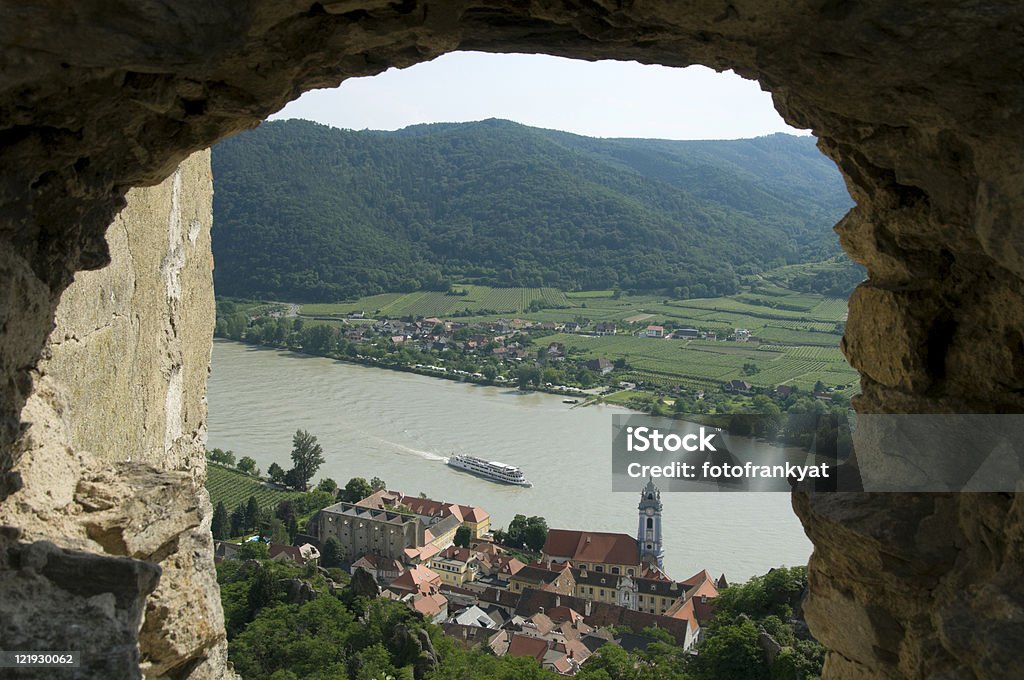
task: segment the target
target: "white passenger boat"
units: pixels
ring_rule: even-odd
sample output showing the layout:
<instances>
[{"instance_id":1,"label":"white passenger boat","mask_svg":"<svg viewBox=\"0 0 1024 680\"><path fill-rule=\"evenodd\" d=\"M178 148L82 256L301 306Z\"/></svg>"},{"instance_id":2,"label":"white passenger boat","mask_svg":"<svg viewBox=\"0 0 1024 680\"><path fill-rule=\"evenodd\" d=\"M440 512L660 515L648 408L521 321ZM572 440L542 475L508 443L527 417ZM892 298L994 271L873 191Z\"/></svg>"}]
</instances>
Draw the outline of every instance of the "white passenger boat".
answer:
<instances>
[{"instance_id":1,"label":"white passenger boat","mask_svg":"<svg viewBox=\"0 0 1024 680\"><path fill-rule=\"evenodd\" d=\"M472 456L461 454L456 454L448 458L446 462L449 466L466 471L496 482L528 487L533 486L525 477L522 471L517 467L500 462L488 461Z\"/></svg>"}]
</instances>

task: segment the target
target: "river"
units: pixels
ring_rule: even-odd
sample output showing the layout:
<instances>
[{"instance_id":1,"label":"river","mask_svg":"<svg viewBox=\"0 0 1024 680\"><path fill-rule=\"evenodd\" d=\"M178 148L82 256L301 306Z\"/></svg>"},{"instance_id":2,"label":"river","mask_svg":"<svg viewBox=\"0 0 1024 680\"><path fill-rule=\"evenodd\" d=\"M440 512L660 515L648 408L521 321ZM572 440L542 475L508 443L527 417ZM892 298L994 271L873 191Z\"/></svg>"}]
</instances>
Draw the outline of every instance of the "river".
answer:
<instances>
[{"instance_id":1,"label":"river","mask_svg":"<svg viewBox=\"0 0 1024 680\"><path fill-rule=\"evenodd\" d=\"M263 471L274 461L288 469L292 434L301 427L317 436L327 458L317 477L331 476L342 486L351 476L382 477L390 489L483 507L491 514L494 527L506 526L516 513L544 516L551 527L632 533L636 532L638 495L611 491L610 457L613 415L624 410L609 406L570 407L553 395L462 383L215 340L209 388L209 445L252 457ZM805 564L812 548L791 508L789 493L672 493L662 493L665 568L672 577L683 580L704 567L715 576L724 572L731 581L742 581L776 566ZM533 484L532 489L498 485L448 468L442 460L454 450L520 466Z\"/></svg>"}]
</instances>

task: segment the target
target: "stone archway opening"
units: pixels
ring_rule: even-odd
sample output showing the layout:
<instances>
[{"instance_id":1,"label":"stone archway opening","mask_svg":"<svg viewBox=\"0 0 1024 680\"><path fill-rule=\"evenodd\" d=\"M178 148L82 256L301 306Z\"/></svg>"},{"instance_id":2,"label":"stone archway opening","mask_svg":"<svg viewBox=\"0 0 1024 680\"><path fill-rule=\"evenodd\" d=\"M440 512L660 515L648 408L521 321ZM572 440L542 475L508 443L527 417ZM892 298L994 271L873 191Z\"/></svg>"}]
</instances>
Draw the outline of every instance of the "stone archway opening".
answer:
<instances>
[{"instance_id":1,"label":"stone archway opening","mask_svg":"<svg viewBox=\"0 0 1024 680\"><path fill-rule=\"evenodd\" d=\"M0 79L0 446L2 548L8 558L0 583L11 610L9 640L45 640L51 648L70 648L68 636L88 620L91 647L129 649L138 638L153 677L212 677L224 663L216 619L191 638L183 608L209 606L209 559L202 557L203 510L195 482L204 473L173 447L185 430L164 422L160 446L142 459L123 450L79 451L70 445L62 403L88 397L51 384L37 371L62 293L77 271L102 267L109 259L104 237L129 188L156 185L190 154L257 122L302 91L457 49L539 52L589 59L603 56L676 66L698 63L735 71L768 87L787 121L813 130L845 175L857 206L837 227L844 247L871 275L853 296L844 349L862 376L861 412L1020 412L1024 406L1024 249L1020 229L1022 172L1019 76L1024 9L1012 3L980 11L950 1L910 7L902 3L783 2L753 1L720 4L402 2L251 3L242 8L191 2L115 9L101 4L55 16L41 0L10 11L0 31L5 68ZM942 495L795 497L794 505L815 545L808 617L817 637L831 648L826 678L1020 675L1021 613L1008 603L1021 601L1020 509L1013 494ZM174 289L175 245L188 242L192 221L181 213L183 184L177 191L180 220L150 222L137 233L147 244L161 243L162 282ZM174 359L138 376L162 395L164 408L181 406L173 395L197 399ZM148 510L182 501L195 512L183 528L162 525L154 515L141 535L124 531ZM149 599L159 563L165 568L161 588L201 593L197 600ZM131 676L139 660L129 651L91 674ZM170 327L173 309L154 328L138 326L139 337L153 340ZM89 614L98 598L111 603L103 620ZM197 549L179 550L178 535L192 532ZM183 352L204 352L173 333ZM43 627L27 611L49 613ZM127 417L123 429L134 432L139 421ZM166 201L175 206L173 178Z\"/></svg>"},{"instance_id":2,"label":"stone archway opening","mask_svg":"<svg viewBox=\"0 0 1024 680\"><path fill-rule=\"evenodd\" d=\"M734 534L723 540L721 548L712 548L711 536L704 540L692 535L682 529L682 521L668 531L674 535L665 542L680 547L690 539L708 547L702 550L686 551L680 550L670 555L670 559L677 564L671 564L672 572L681 575L689 574L705 566L719 572L723 570L731 577L753 575L755 567L748 567L745 559L735 560L737 555L744 552L745 541L752 540L756 542L761 535L756 528L760 522L770 522L770 518L780 518L776 529L783 538L780 542L779 551L771 561L757 563L758 574L780 564L804 564L810 553L810 547L795 516L787 505L783 494L779 494L772 499L770 507L765 506L760 514L748 504L730 506L729 515L734 525L743 525ZM217 373L215 369L210 382L210 402L211 406L210 427L210 447L230 448L255 457L257 465L264 469L273 462L282 462L281 457L288 449L289 438L295 428L291 423L276 417L274 412L262 413L254 417L252 409L238 410L233 408L221 385L226 383L217 380ZM771 108L770 96L760 91L755 82L741 81L739 77L712 73L701 73L699 83L708 85L709 93L693 87L694 83L677 69L658 69L658 82L664 86L673 83L678 84L680 91L689 97L715 97L725 88L719 83L719 90L713 89L716 83L708 82L717 79L725 81L730 95L738 88L733 81L738 81L747 86L763 99L763 107L769 110L773 116L778 117ZM391 78L382 75L364 79L358 79L358 87L364 89L371 87L377 80L381 89L386 92L385 103L388 109L395 108L401 110L419 103L413 98L407 98L401 91L402 85L417 93L424 91L423 84L414 84L410 82L416 78L415 73L422 73L428 67L441 67L440 61L446 57L442 57L423 67L413 67L401 73L391 74ZM347 102L355 108L361 108L365 103L342 97L343 92L351 81L345 81L336 93L337 99L324 100L320 105L320 111L313 113L306 109L300 109L304 117L312 118L321 123L334 123L341 127L357 130L368 126L392 128L420 122L429 123L443 121L430 119L422 120L418 117L399 121L387 118L379 123L373 118L349 119L331 118L334 113L333 107L341 106L333 102ZM283 186L276 184L278 178L267 182L268 187L273 186L273 190L269 191L263 203L267 214L276 213L280 210L287 212L317 203L302 191L305 182L300 181L294 185L288 183L288 187L294 186L300 197L293 205L287 198L280 198L288 194L289 190ZM535 58L548 66L544 73L538 73L541 69L530 70L520 67L523 72L532 74L543 79L552 68L560 68L570 73L579 80L587 79L592 82L597 79L598 75L606 72L599 67L588 62L559 59L547 59L536 54ZM218 148L213 149L215 176L214 181L215 207L219 199L237 205L241 196L237 187L238 179L234 172L229 173L226 169L229 163L223 159L218 167L217 158ZM311 415L303 426L318 436L327 450L336 451L351 447L351 443L334 433L334 417L324 418L322 426L313 425L320 419ZM265 138L253 133L250 139L262 141L253 142L259 149L267 149L267 144L273 145L266 157L271 158L288 155L298 148L299 139L292 139L290 135L281 137L268 134ZM615 520L630 517L632 512L631 501L626 502L623 495L618 495L618 514L608 508L603 508L588 520L595 526L611 530L616 530ZM517 75L515 66L519 64L519 59L514 58L508 59L512 65L503 65L501 55L470 55L487 57L481 61L490 67L493 78L504 82L506 78L516 79L523 77ZM500 105L478 104L478 108L473 109L473 118L510 117L518 118L515 114L522 114L521 110L506 111L502 106L508 97L503 95ZM624 127L622 132L606 133L601 136L609 137L630 136L648 138L655 137L661 133L652 131L644 124L647 119L646 113L643 119L632 121L629 127ZM548 520L554 526L575 526L579 521L572 515L558 517L558 510L540 503L531 503L538 512L545 512ZM389 475L379 472L394 488L415 489L430 492L431 497L445 497L442 492L423 486L412 487L407 486L418 482L407 481L401 482L401 473L389 471ZM472 437L467 437L457 445L458 450L465 449L471 452L478 446L496 459L509 460L500 450L494 451L489 448L490 440L477 444ZM644 92L638 87L634 87L630 92L635 95L632 102L645 109L652 105L644 96L648 96L652 102L662 105L668 104L667 99L659 99L655 93ZM642 73L650 68L634 64L630 65L614 64L614 72L621 72L620 77L631 76L634 81L645 74ZM510 509L501 502L494 502L488 509L496 523L506 523L512 516ZM318 412L334 401L335 397L330 394L324 394L316 399L310 400L307 413ZM418 77L428 82L439 80L450 88L444 92L453 95L458 101L460 95L451 91L456 88L447 79L453 76L446 72L444 76L436 75L422 75ZM228 258L220 259L228 247L221 245L224 250L218 251L215 231L214 242L214 257L218 266L217 275L224 276L227 269L224 265ZM317 305L316 312L310 308L302 310L309 331L310 315L325 315L336 314L341 307L336 307L334 311L328 311L327 307ZM230 366L225 364L223 370L234 376L233 370L239 360L234 352L227 354L228 350L217 348L214 356L219 349L225 362L230 362ZM579 102L580 97L594 96L584 86L574 90L575 98L573 111L579 111L584 107ZM337 478L343 474L342 481L355 474L355 468L341 472L330 471L328 465L320 472ZM480 83L473 81L467 85L459 82L459 87L465 88L474 95L472 102L476 103ZM456 445L439 446L435 440L431 449L437 455L447 455ZM319 133L308 138L317 140L316 146L323 144L325 148L330 148L328 132L321 130L325 136L321 137ZM251 368L254 373L263 368L271 372L271 368L261 361L265 355L253 355L256 362ZM408 308L393 309L388 310L388 316L393 320L406 317ZM822 220L817 224L828 237L835 238L831 231L832 220ZM237 259L233 262L234 272L260 272L261 268L240 266ZM418 303L415 308L420 316L444 316L440 311L426 311ZM403 442L411 446L417 445L403 439L400 430L396 429L392 437L382 434L380 436ZM283 120L289 118L289 107L285 107L282 111L272 116L271 121ZM361 429L377 431L378 425L368 418L362 421ZM368 467L363 462L360 474L368 478L380 470ZM245 229L235 230L231 244L235 249L239 249L238 234L244 238ZM327 303L338 302L338 298L324 299L311 297L302 301L316 303ZM242 142L238 137L226 140L220 151L227 155L231 153L225 149L230 144ZM724 105L708 106L718 115L729 113ZM680 507L669 512L678 519L686 516L683 509ZM244 293L239 293L237 287L227 294L245 298L252 297ZM808 154L813 152L813 141L809 136L805 140ZM838 175L831 163L821 156L822 165L830 166L838 179ZM217 279L218 294L222 294L228 288L220 288L223 279ZM672 501L683 505L682 494L676 494ZM838 347L839 338L836 334L827 337ZM278 344L296 346L298 341L293 340L287 343L278 339ZM292 259L291 253L274 253L285 259ZM241 339L240 330L228 335L234 339ZM278 441L272 450L268 443L272 436ZM365 161L368 165L367 172L375 171L373 162ZM282 399L285 389L275 395L275 402ZM282 319L279 325L290 328L288 319ZM566 312L565 321L571 320L575 312ZM349 413L353 419L359 418L354 407ZM536 100L533 105L538 107L545 106L543 100ZM217 226L222 235L226 229L224 222ZM323 100L331 93L325 92L316 92ZM540 127L553 127L542 122L531 121ZM235 185L229 195L227 178ZM244 224L245 220L239 220L235 211L234 218L237 224ZM677 566L683 560L682 555L685 551L686 556L685 566ZM364 308L368 315L373 313L374 306ZM514 94L526 98L526 92L519 90ZM835 219L845 210L846 206L835 212ZM426 364L434 363L421 358L415 361ZM587 482L595 486L604 482L603 478L599 481ZM286 296L269 299L288 300L294 299ZM284 146L276 146L287 139L287 152ZM276 435L269 434L272 421ZM387 288L380 292L393 293L395 289ZM687 129L688 135L695 136L700 134ZM528 466L529 470L537 470L537 464ZM473 320L459 316L456 320L463 321ZM447 115L460 115L463 111L455 111ZM774 121L770 122L757 121L763 125L774 124ZM438 180L435 178L423 181L428 184ZM237 169L238 163L230 163L232 169ZM541 210L538 215L543 220L545 211ZM737 562L745 566L738 568L732 566ZM718 133L727 137L730 130ZM531 284L520 283L515 285L541 285L541 283ZM466 60L458 60L460 65L465 66ZM264 251L256 251L256 257L262 255ZM552 87L548 84L543 86L544 91ZM577 313L587 313L592 310L585 309ZM815 384L813 378L805 387ZM429 478L430 471L429 467L424 469ZM588 300L587 305L592 308L594 303ZM368 158L360 151L359 158ZM598 285L597 288L606 288L610 285ZM540 443L539 438L533 440L539 447ZM457 76L463 76L464 71L458 71ZM409 165L409 159L405 158L404 165ZM459 279L454 279L454 285L458 286ZM843 191L840 180L838 191ZM264 339L262 342L269 343L274 341ZM385 399L388 397L377 395L377 398ZM551 76L550 81L556 81L555 76ZM236 154L239 146L233 146ZM469 283L481 283L470 279ZM359 465L354 460L350 465ZM569 62L559 66L558 62ZM711 138L713 134L709 134L704 138ZM466 243L464 247L469 248L471 244ZM651 319L650 323L661 323ZM278 238L275 242L280 242L284 239ZM747 325L738 322L739 327ZM521 117L516 122L524 122ZM230 436L226 436L224 432L230 432ZM605 93L606 89L602 88L600 92ZM407 204L414 199L408 198ZM740 517L747 518L745 523ZM757 551L746 548L752 553ZM466 94L460 98L469 98ZM291 113L297 117L300 113ZM382 444L376 442L370 446ZM280 233L287 233L286 228ZM289 337L296 337L289 332ZM231 416L224 416L225 411ZM494 436L500 440L495 431ZM563 205L560 210L566 211ZM303 398L299 394L296 399ZM402 293L410 292L403 289ZM378 157L375 162L381 162ZM248 337L253 342L253 336ZM234 383L234 377L229 381ZM733 133L737 137L742 135ZM280 153L273 149L280 149ZM258 338L254 342L261 342ZM312 353L319 353L316 349ZM412 361L408 367L412 368ZM331 171L326 170L325 175ZM699 356L695 353L691 356Z\"/></svg>"}]
</instances>

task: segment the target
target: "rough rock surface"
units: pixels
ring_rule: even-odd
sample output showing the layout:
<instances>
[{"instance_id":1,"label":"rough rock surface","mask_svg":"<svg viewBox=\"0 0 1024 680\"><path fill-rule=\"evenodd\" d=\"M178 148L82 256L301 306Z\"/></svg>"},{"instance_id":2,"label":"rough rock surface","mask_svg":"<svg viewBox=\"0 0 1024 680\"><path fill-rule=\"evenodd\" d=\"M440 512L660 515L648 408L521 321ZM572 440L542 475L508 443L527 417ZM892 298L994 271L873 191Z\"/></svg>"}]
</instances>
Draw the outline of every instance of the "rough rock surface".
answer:
<instances>
[{"instance_id":1,"label":"rough rock surface","mask_svg":"<svg viewBox=\"0 0 1024 680\"><path fill-rule=\"evenodd\" d=\"M1024 406L1024 81L1024 5L1016 2L789 0L701 0L689 3L621 0L365 0L111 3L26 0L0 6L0 515L26 532L11 552L38 538L63 536L61 546L103 553L65 509L98 460L156 460L145 442L182 440L150 412L151 400L108 434L111 448L91 456L71 443L72 433L99 429L70 417L90 417L51 380L36 371L62 293L76 270L98 268L110 259L104 235L128 188L161 182L191 153L259 121L304 90L415 63L457 48L548 53L590 59L608 57L676 65L701 63L759 80L789 122L813 129L823 151L838 163L858 204L836 227L843 245L870 273L852 301L844 348L863 380L858 409L870 412L1020 412ZM831 648L827 678L994 678L1021 675L1017 660L1022 634L1022 515L1015 495L905 496L794 497L795 507L815 544L806 617L816 635ZM188 469L197 483L203 474L184 443L167 452L166 469ZM137 227L146 244L166 243L175 226L160 219ZM181 436L202 427L186 407ZM198 383L182 383L182 399L200 398ZM161 363L147 348L132 361ZM174 376L145 374L159 385L173 384ZM191 662L182 656L177 677L189 675ZM140 325L139 338L161 332ZM209 672L212 660L192 673Z\"/></svg>"},{"instance_id":2,"label":"rough rock surface","mask_svg":"<svg viewBox=\"0 0 1024 680\"><path fill-rule=\"evenodd\" d=\"M18 527L23 550L49 542L81 552L52 551L48 561L55 564L65 555L92 555L83 563L96 571L122 564L109 555L133 558L136 570L152 576L130 602L114 588L110 592L125 601L123 614L117 611L124 649L117 672L109 671L102 644L82 646L88 677L131 677L142 669L148 677L221 677L226 666L223 620L213 566L209 499L202 485L205 478L206 378L208 373L213 314L210 237L212 197L208 150L189 158L161 186L129 192L128 205L107 231L112 264L102 270L80 272L61 300L56 325L35 372L35 389L21 415L27 427L12 472L21 483L0 509L0 524ZM68 634L82 625L75 617L53 617L44 623L49 630ZM82 572L81 577L96 580L94 598L117 583ZM3 593L24 605L21 589L13 587ZM28 623L10 629L31 641Z\"/></svg>"}]
</instances>

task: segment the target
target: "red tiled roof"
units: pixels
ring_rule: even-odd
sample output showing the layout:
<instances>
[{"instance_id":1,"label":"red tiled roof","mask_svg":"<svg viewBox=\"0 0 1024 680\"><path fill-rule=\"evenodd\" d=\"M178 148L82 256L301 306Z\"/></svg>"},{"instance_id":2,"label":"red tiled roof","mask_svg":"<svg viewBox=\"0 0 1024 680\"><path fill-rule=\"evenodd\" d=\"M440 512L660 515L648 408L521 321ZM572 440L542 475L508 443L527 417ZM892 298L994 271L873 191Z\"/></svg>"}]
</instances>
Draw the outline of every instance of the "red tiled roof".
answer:
<instances>
[{"instance_id":1,"label":"red tiled roof","mask_svg":"<svg viewBox=\"0 0 1024 680\"><path fill-rule=\"evenodd\" d=\"M454 514L452 510L458 507L452 505L431 499L412 496L402 496L398 501L415 514L430 517L446 517L450 514ZM459 518L461 522L461 513L459 513Z\"/></svg>"},{"instance_id":2,"label":"red tiled roof","mask_svg":"<svg viewBox=\"0 0 1024 680\"><path fill-rule=\"evenodd\" d=\"M496 563L499 567L500 573L506 573L510 575L514 575L527 566L515 557L501 556L496 556Z\"/></svg>"},{"instance_id":3,"label":"red tiled roof","mask_svg":"<svg viewBox=\"0 0 1024 680\"><path fill-rule=\"evenodd\" d=\"M584 563L639 564L639 553L637 541L631 536L619 533L593 532L559 529L550 529L542 553L547 557L561 558Z\"/></svg>"},{"instance_id":4,"label":"red tiled roof","mask_svg":"<svg viewBox=\"0 0 1024 680\"><path fill-rule=\"evenodd\" d=\"M443 558L466 562L473 558L473 552L468 548L466 548L453 545L447 548L438 555L439 558Z\"/></svg>"},{"instance_id":5,"label":"red tiled roof","mask_svg":"<svg viewBox=\"0 0 1024 680\"><path fill-rule=\"evenodd\" d=\"M287 556L288 559L297 564L304 564L306 561L302 555L300 547L296 546L277 544L270 544L268 555L272 559L282 555Z\"/></svg>"},{"instance_id":6,"label":"red tiled roof","mask_svg":"<svg viewBox=\"0 0 1024 680\"><path fill-rule=\"evenodd\" d=\"M576 610L586 612L589 605L589 615L585 615L584 621L587 625L597 628L605 626L622 625L639 634L646 627L656 625L670 634L678 644L684 644L688 628L692 625L689 621L653 614L635 611L609 603L592 601L588 604L585 600L573 596L559 595L532 588L525 588L516 607L516 615L527 617L538 611L540 606L546 609L564 605Z\"/></svg>"},{"instance_id":7,"label":"red tiled roof","mask_svg":"<svg viewBox=\"0 0 1024 680\"><path fill-rule=\"evenodd\" d=\"M557 606L546 610L546 614L554 623L561 623L566 621L573 623L583 620L583 616L569 607L565 606Z\"/></svg>"},{"instance_id":8,"label":"red tiled roof","mask_svg":"<svg viewBox=\"0 0 1024 680\"><path fill-rule=\"evenodd\" d=\"M415 565L407 569L390 584L389 588L395 590L401 590L411 592L429 593L430 591L435 590L441 579L437 573L422 565Z\"/></svg>"},{"instance_id":9,"label":"red tiled roof","mask_svg":"<svg viewBox=\"0 0 1024 680\"><path fill-rule=\"evenodd\" d=\"M489 518L489 514L482 508L478 506L472 506L460 505L459 508L461 512L463 520L466 522L479 523Z\"/></svg>"},{"instance_id":10,"label":"red tiled roof","mask_svg":"<svg viewBox=\"0 0 1024 680\"><path fill-rule=\"evenodd\" d=\"M512 637L511 643L508 648L507 655L515 657L533 657L538 663L542 663L545 655L548 650L548 641L541 639L517 634Z\"/></svg>"},{"instance_id":11,"label":"red tiled roof","mask_svg":"<svg viewBox=\"0 0 1024 680\"><path fill-rule=\"evenodd\" d=\"M412 605L415 610L427 616L435 616L440 613L445 605L447 605L447 599L438 592L433 594L417 596L413 600Z\"/></svg>"},{"instance_id":12,"label":"red tiled roof","mask_svg":"<svg viewBox=\"0 0 1024 680\"><path fill-rule=\"evenodd\" d=\"M691 587L712 579L712 578L705 568L703 570L684 580L681 583Z\"/></svg>"}]
</instances>

